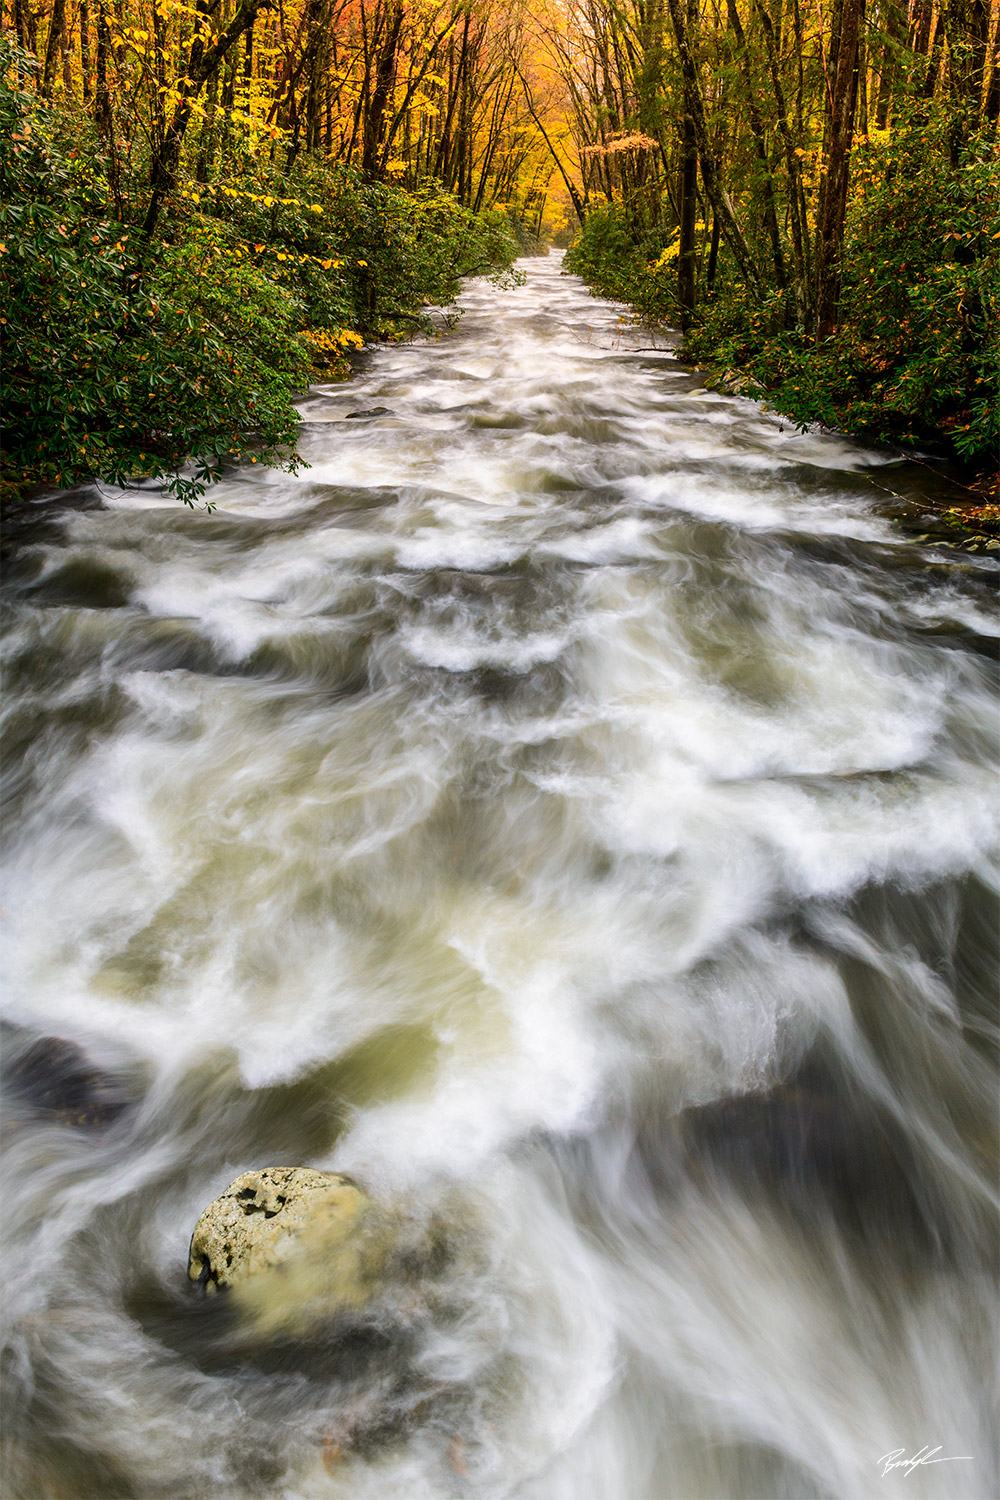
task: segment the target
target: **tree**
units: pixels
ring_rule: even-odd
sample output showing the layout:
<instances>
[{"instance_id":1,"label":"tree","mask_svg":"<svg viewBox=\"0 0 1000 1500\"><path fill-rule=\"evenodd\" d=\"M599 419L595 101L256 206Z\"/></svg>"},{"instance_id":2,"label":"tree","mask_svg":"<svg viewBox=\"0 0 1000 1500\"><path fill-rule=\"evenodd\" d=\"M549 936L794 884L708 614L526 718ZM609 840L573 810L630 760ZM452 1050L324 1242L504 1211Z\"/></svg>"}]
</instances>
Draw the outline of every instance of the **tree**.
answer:
<instances>
[{"instance_id":1,"label":"tree","mask_svg":"<svg viewBox=\"0 0 1000 1500\"><path fill-rule=\"evenodd\" d=\"M858 94L859 44L864 14L864 0L834 0L833 27L828 55L827 72L830 79L827 102L817 218L815 323L818 338L828 337L836 330L840 287L840 261L847 210L850 159Z\"/></svg>"}]
</instances>

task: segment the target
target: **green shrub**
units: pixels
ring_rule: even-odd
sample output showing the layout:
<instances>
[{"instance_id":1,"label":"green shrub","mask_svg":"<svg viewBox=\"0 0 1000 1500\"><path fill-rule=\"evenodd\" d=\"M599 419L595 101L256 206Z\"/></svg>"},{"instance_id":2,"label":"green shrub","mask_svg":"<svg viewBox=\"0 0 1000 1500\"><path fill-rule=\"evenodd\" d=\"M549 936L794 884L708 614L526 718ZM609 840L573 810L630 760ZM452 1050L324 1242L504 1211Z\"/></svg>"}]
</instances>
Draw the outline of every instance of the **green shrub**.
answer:
<instances>
[{"instance_id":1,"label":"green shrub","mask_svg":"<svg viewBox=\"0 0 1000 1500\"><path fill-rule=\"evenodd\" d=\"M944 110L931 122L919 117L857 143L852 159L853 187L843 253L840 323L835 336L819 344L791 323L790 309L780 294L753 306L738 286L721 282L716 297L703 304L687 345L694 358L745 370L778 409L803 426L816 421L871 439L908 447L928 446L980 464L995 459L1000 443L1000 170L993 143L986 134L968 138L957 167L950 160L951 130Z\"/></svg>"},{"instance_id":2,"label":"green shrub","mask_svg":"<svg viewBox=\"0 0 1000 1500\"><path fill-rule=\"evenodd\" d=\"M306 159L286 176L270 168L250 165L242 177L206 188L192 186L186 200L194 217L208 215L228 225L236 237L268 272L296 297L306 330L353 330L363 339L379 338L421 321L416 310L427 304L449 304L458 296L463 276L475 274L509 275L518 247L507 219L496 209L475 214L434 186L409 192L391 184L365 183L354 168L329 168Z\"/></svg>"},{"instance_id":3,"label":"green shrub","mask_svg":"<svg viewBox=\"0 0 1000 1500\"><path fill-rule=\"evenodd\" d=\"M118 484L156 477L187 502L201 496L225 463L245 460L293 465L297 421L290 397L307 379L306 347L294 334L300 311L291 295L253 266L220 225L191 224L182 240L150 246L142 264L137 233L111 218L100 171L84 149L71 152L59 141L58 121L36 103L0 82L0 238L3 272L4 374L4 478L8 485L43 482L69 486L96 476Z\"/></svg>"},{"instance_id":4,"label":"green shrub","mask_svg":"<svg viewBox=\"0 0 1000 1500\"><path fill-rule=\"evenodd\" d=\"M616 201L603 204L590 213L567 251L564 261L565 270L578 274L601 294L632 305L640 315L654 321L675 319L677 315L676 278L676 232L666 228L646 231L637 241L633 236L622 205Z\"/></svg>"}]
</instances>

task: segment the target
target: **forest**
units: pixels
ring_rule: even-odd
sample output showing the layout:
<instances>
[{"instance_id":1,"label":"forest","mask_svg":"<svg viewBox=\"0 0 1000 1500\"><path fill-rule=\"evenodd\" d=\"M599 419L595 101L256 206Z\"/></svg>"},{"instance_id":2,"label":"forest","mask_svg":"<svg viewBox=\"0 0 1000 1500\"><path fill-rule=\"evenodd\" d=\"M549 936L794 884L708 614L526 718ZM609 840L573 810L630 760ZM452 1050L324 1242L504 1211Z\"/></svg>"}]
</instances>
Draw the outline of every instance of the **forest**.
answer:
<instances>
[{"instance_id":1,"label":"forest","mask_svg":"<svg viewBox=\"0 0 1000 1500\"><path fill-rule=\"evenodd\" d=\"M199 500L232 463L297 465L295 395L313 380L343 376L351 349L432 329L426 309L454 301L467 274L514 278L516 256L567 243L566 267L646 320L681 327L686 356L805 426L813 422L957 461L985 498L995 497L1000 421L1000 216L998 7L995 0L625 0L131 0L5 0L0 87L0 214L5 382L4 488L159 480L185 501Z\"/></svg>"},{"instance_id":2,"label":"forest","mask_svg":"<svg viewBox=\"0 0 1000 1500\"><path fill-rule=\"evenodd\" d=\"M802 425L816 421L869 438L956 455L982 469L985 490L995 493L1000 429L1000 214L998 8L981 0L914 1L814 0L735 0L699 6L692 0L669 0L666 5L591 6L584 67L575 56L574 119L581 146L585 224L567 263L609 294L629 301L650 317L679 321L692 356L739 374L743 390L766 398Z\"/></svg>"}]
</instances>

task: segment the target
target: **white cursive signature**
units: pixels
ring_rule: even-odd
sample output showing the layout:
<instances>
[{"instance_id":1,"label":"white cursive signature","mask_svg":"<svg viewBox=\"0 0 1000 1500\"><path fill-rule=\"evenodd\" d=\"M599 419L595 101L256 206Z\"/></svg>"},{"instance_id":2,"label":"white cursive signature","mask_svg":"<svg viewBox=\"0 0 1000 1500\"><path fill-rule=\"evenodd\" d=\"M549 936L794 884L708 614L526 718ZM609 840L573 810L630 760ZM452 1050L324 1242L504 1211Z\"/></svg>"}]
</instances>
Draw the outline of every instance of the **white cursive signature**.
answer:
<instances>
[{"instance_id":1,"label":"white cursive signature","mask_svg":"<svg viewBox=\"0 0 1000 1500\"><path fill-rule=\"evenodd\" d=\"M911 1458L904 1457L905 1449L900 1448L882 1456L877 1462L883 1467L881 1477L885 1478L892 1469L904 1469L908 1478L914 1467L930 1464L955 1461L972 1461L971 1456L949 1456L936 1457L941 1451L940 1445L934 1448L923 1447Z\"/></svg>"}]
</instances>

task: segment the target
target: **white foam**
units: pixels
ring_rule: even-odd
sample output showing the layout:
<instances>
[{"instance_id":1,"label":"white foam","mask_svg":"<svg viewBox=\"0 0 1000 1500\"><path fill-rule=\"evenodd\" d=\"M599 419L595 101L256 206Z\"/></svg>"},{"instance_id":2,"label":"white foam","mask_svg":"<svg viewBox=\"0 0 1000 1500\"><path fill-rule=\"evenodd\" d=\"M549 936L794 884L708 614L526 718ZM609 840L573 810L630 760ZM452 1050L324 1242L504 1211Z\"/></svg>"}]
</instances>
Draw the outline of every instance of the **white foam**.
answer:
<instances>
[{"instance_id":1,"label":"white foam","mask_svg":"<svg viewBox=\"0 0 1000 1500\"><path fill-rule=\"evenodd\" d=\"M297 478L252 469L220 485L216 518L180 517L152 492L113 494L108 511L77 513L39 555L46 587L67 561L117 572L128 607L50 606L27 589L6 643L10 721L27 748L7 841L8 1019L32 1031L75 1039L112 1072L134 1063L139 1095L117 1125L96 1134L30 1118L14 1135L16 1250L7 1269L16 1380L50 1382L66 1441L107 1454L137 1493L241 1494L240 1455L262 1456L255 1482L267 1496L509 1500L709 1500L723 1493L893 1494L875 1462L892 1443L949 1442L989 1470L979 1337L987 1304L976 1277L932 1254L912 1275L874 1241L863 1273L819 1190L790 1177L782 1216L767 1210L752 1171L732 1192L685 1160L671 1121L685 1107L774 1089L823 1041L859 1098L875 1102L944 1195L951 1233L974 1220L988 1194L963 1122L981 1084L946 964L923 956L924 933L862 930L863 892L883 884L900 900L951 881L927 914L956 928L963 884L993 881L995 703L975 657L937 645L933 628L996 631L989 605L959 581L874 569L871 545L908 545L876 514L857 474L889 460L828 435L797 435L752 403L701 391L671 355L640 352L613 304L589 298L550 261L510 295L472 283L466 325L447 341L381 350L350 388L316 388L303 404L310 469ZM248 1373L237 1361L208 1375L167 1345L194 1217L240 1170L298 1156L357 1176L422 1223L440 1217L449 1256L431 1289L413 1283L414 1389L399 1442L330 1454L350 1401L335 1383ZM860 541L858 569L787 546L787 533ZM877 1021L864 1018L843 958L879 981ZM392 1371L359 1393L377 1417L394 1420ZM945 1500L946 1480L927 1469L904 1490ZM345 415L377 404L394 415L362 424Z\"/></svg>"}]
</instances>

